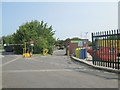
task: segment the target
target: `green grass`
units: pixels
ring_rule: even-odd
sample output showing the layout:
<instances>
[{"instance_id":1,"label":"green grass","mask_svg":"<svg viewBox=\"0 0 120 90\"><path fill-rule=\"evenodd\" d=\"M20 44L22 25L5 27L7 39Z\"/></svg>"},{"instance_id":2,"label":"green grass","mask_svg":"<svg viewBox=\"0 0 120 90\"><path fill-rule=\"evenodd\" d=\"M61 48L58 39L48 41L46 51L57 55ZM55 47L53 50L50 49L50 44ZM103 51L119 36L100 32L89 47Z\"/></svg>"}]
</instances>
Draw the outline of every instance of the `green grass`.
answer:
<instances>
[{"instance_id":1,"label":"green grass","mask_svg":"<svg viewBox=\"0 0 120 90\"><path fill-rule=\"evenodd\" d=\"M32 56L45 56L43 54L34 54ZM51 54L49 54L45 55L46 56Z\"/></svg>"},{"instance_id":2,"label":"green grass","mask_svg":"<svg viewBox=\"0 0 120 90\"><path fill-rule=\"evenodd\" d=\"M31 56L42 56L42 54L34 54Z\"/></svg>"}]
</instances>

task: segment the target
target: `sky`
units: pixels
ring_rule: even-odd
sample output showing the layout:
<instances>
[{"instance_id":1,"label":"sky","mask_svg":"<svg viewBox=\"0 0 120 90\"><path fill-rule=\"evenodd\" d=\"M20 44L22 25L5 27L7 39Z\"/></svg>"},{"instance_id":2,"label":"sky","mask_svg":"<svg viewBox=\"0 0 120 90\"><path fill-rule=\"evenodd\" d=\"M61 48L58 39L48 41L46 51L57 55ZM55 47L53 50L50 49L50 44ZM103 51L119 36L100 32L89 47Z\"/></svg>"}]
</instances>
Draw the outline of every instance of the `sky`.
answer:
<instances>
[{"instance_id":1,"label":"sky","mask_svg":"<svg viewBox=\"0 0 120 90\"><path fill-rule=\"evenodd\" d=\"M116 2L2 2L2 4L0 4L0 13L2 13L2 22L0 22L0 24L2 28L0 28L2 32L1 33L2 37L4 35L9 35L15 32L18 27L28 21L35 20L47 22L49 26L52 25L55 32L55 37L61 39L71 38L75 37L86 38L91 39L91 34L92 32L105 31L109 30L118 29L118 3ZM88 32L88 34L85 33Z\"/></svg>"}]
</instances>

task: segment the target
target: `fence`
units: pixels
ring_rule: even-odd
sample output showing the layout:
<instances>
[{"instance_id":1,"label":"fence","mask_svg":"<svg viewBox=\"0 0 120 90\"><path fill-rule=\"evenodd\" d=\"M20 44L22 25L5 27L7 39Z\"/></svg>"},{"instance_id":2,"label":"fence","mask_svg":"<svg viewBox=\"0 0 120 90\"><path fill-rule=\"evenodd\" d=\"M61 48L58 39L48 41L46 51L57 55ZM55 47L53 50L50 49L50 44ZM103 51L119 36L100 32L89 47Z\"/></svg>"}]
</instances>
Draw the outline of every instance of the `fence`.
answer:
<instances>
[{"instance_id":1,"label":"fence","mask_svg":"<svg viewBox=\"0 0 120 90\"><path fill-rule=\"evenodd\" d=\"M120 30L110 30L112 31L108 31L100 32L92 33L92 48L93 64L96 65L101 66L108 67L116 69L119 69L120 67Z\"/></svg>"}]
</instances>

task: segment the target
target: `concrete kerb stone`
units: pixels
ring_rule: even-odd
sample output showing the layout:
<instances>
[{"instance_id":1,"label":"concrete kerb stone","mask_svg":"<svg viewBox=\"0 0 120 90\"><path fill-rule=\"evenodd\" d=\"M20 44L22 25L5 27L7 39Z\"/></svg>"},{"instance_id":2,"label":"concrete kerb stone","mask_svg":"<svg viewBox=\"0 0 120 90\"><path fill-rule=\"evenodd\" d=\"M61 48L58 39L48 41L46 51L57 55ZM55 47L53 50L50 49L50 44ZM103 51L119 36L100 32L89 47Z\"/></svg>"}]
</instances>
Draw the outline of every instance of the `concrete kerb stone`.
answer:
<instances>
[{"instance_id":1,"label":"concrete kerb stone","mask_svg":"<svg viewBox=\"0 0 120 90\"><path fill-rule=\"evenodd\" d=\"M91 62L83 59L79 59L73 56L71 56L71 59L78 61L87 65L96 69L102 70L115 73L120 73L120 70L115 69L101 66L97 66L92 64L92 60Z\"/></svg>"}]
</instances>

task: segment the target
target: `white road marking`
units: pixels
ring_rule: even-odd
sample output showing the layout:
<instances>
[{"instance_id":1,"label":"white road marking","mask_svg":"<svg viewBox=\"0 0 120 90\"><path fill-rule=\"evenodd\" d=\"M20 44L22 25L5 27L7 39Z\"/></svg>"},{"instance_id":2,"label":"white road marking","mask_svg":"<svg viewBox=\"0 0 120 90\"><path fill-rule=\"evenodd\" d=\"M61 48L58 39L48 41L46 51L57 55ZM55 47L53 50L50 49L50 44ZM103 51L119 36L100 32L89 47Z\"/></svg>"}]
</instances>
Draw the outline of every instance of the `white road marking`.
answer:
<instances>
[{"instance_id":1,"label":"white road marking","mask_svg":"<svg viewBox=\"0 0 120 90\"><path fill-rule=\"evenodd\" d=\"M3 64L1 65L4 66L6 65L19 59L19 57L16 58Z\"/></svg>"},{"instance_id":2,"label":"white road marking","mask_svg":"<svg viewBox=\"0 0 120 90\"><path fill-rule=\"evenodd\" d=\"M2 72L10 73L21 72L54 72L67 71L72 71L74 70L66 69L47 69L45 70L15 70L3 71Z\"/></svg>"}]
</instances>

